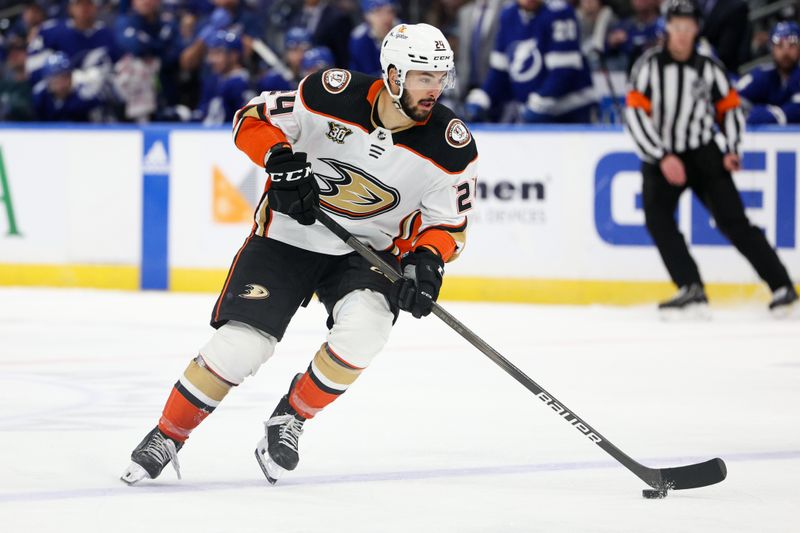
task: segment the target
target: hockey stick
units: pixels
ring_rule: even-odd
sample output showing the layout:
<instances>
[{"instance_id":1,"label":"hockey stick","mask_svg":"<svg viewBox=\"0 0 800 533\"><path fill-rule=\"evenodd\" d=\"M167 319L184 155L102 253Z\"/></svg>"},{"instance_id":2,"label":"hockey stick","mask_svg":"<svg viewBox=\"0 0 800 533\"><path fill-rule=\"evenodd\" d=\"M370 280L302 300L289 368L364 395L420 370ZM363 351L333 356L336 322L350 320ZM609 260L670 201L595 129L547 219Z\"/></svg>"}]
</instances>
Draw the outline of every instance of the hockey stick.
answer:
<instances>
[{"instance_id":1,"label":"hockey stick","mask_svg":"<svg viewBox=\"0 0 800 533\"><path fill-rule=\"evenodd\" d=\"M285 79L293 79L293 74L287 65L259 38L254 38L252 41L252 49L269 67L273 68L281 74Z\"/></svg>"},{"instance_id":2,"label":"hockey stick","mask_svg":"<svg viewBox=\"0 0 800 533\"><path fill-rule=\"evenodd\" d=\"M581 418L534 381L438 304L434 303L432 313L459 334L536 396L559 416L596 444L652 488L665 491L703 487L721 482L726 478L727 470L724 461L718 458L695 464L669 468L650 468L639 463L619 449ZM317 220L375 267L379 269L383 275L393 282L401 278L400 274L372 250L335 221L319 207L314 207Z\"/></svg>"},{"instance_id":3,"label":"hockey stick","mask_svg":"<svg viewBox=\"0 0 800 533\"><path fill-rule=\"evenodd\" d=\"M604 51L599 49L594 49L593 51L598 59L600 70L603 75L606 82L610 97L612 98L612 106L619 117L622 124L625 125L625 119L624 110L617 99L617 95L612 82L610 72L608 68Z\"/></svg>"}]
</instances>

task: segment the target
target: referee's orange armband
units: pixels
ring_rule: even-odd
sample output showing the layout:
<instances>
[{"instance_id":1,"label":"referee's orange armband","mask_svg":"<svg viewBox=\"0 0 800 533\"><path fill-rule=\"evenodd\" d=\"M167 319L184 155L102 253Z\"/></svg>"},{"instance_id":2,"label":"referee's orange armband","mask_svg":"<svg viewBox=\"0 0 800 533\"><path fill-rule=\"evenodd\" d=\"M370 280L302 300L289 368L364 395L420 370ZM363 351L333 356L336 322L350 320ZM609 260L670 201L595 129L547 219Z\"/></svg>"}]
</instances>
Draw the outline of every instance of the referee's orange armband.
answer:
<instances>
[{"instance_id":1,"label":"referee's orange armband","mask_svg":"<svg viewBox=\"0 0 800 533\"><path fill-rule=\"evenodd\" d=\"M633 90L628 92L626 99L626 105L631 108L638 108L643 110L646 114L650 115L652 110L652 105L650 99L648 98L642 93L638 91Z\"/></svg>"}]
</instances>

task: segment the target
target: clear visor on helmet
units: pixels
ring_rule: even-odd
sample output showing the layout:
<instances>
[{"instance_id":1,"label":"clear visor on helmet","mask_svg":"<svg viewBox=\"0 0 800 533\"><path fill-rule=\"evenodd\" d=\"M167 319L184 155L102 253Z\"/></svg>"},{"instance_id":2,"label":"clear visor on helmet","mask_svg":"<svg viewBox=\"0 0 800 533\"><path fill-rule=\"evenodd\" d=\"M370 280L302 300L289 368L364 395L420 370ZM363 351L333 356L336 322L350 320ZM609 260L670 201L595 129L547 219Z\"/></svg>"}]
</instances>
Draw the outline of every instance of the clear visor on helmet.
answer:
<instances>
[{"instance_id":1,"label":"clear visor on helmet","mask_svg":"<svg viewBox=\"0 0 800 533\"><path fill-rule=\"evenodd\" d=\"M411 70L407 72L404 82L404 88L412 90L427 90L431 89L435 90L442 91L452 88L455 84L455 70L451 69L448 71L433 71Z\"/></svg>"}]
</instances>

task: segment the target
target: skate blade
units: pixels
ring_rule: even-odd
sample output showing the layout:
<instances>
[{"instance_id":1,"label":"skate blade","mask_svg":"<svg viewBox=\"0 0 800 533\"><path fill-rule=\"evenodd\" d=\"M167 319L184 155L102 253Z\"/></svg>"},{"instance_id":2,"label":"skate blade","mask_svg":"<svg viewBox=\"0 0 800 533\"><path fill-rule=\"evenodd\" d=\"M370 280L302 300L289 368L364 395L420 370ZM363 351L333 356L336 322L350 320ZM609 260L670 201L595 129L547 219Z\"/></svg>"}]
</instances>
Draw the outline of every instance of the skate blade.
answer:
<instances>
[{"instance_id":1,"label":"skate blade","mask_svg":"<svg viewBox=\"0 0 800 533\"><path fill-rule=\"evenodd\" d=\"M256 448L254 454L261 469L268 481L271 485L275 485L278 480L288 471L276 463L268 454L266 439L263 439Z\"/></svg>"},{"instance_id":2,"label":"skate blade","mask_svg":"<svg viewBox=\"0 0 800 533\"><path fill-rule=\"evenodd\" d=\"M138 464L134 462L132 462L123 473L119 479L129 485L133 485L144 479L151 479L146 470Z\"/></svg>"},{"instance_id":3,"label":"skate blade","mask_svg":"<svg viewBox=\"0 0 800 533\"><path fill-rule=\"evenodd\" d=\"M771 316L775 319L780 320L784 320L793 318L800 313L797 312L798 306L795 302L791 304L785 305L769 310Z\"/></svg>"},{"instance_id":4,"label":"skate blade","mask_svg":"<svg viewBox=\"0 0 800 533\"><path fill-rule=\"evenodd\" d=\"M698 321L699 320L706 321L711 320L711 313L708 304L690 304L682 309L659 309L659 315L662 320L666 322Z\"/></svg>"}]
</instances>

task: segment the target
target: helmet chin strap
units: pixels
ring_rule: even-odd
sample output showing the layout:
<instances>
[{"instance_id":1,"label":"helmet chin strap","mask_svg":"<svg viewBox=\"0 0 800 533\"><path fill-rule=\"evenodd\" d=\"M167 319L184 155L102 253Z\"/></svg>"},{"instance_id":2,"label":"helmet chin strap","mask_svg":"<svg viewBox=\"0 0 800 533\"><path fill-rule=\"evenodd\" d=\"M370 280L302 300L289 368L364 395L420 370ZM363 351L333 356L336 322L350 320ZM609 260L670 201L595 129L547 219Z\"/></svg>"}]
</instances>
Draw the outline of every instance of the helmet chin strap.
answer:
<instances>
[{"instance_id":1,"label":"helmet chin strap","mask_svg":"<svg viewBox=\"0 0 800 533\"><path fill-rule=\"evenodd\" d=\"M388 79L384 78L384 83L391 98L393 107L402 115L406 118L410 120L414 120L405 112L401 103L401 98L403 94L404 90L404 86L397 75L394 81L395 85L399 87L399 92L396 96L391 90Z\"/></svg>"}]
</instances>

